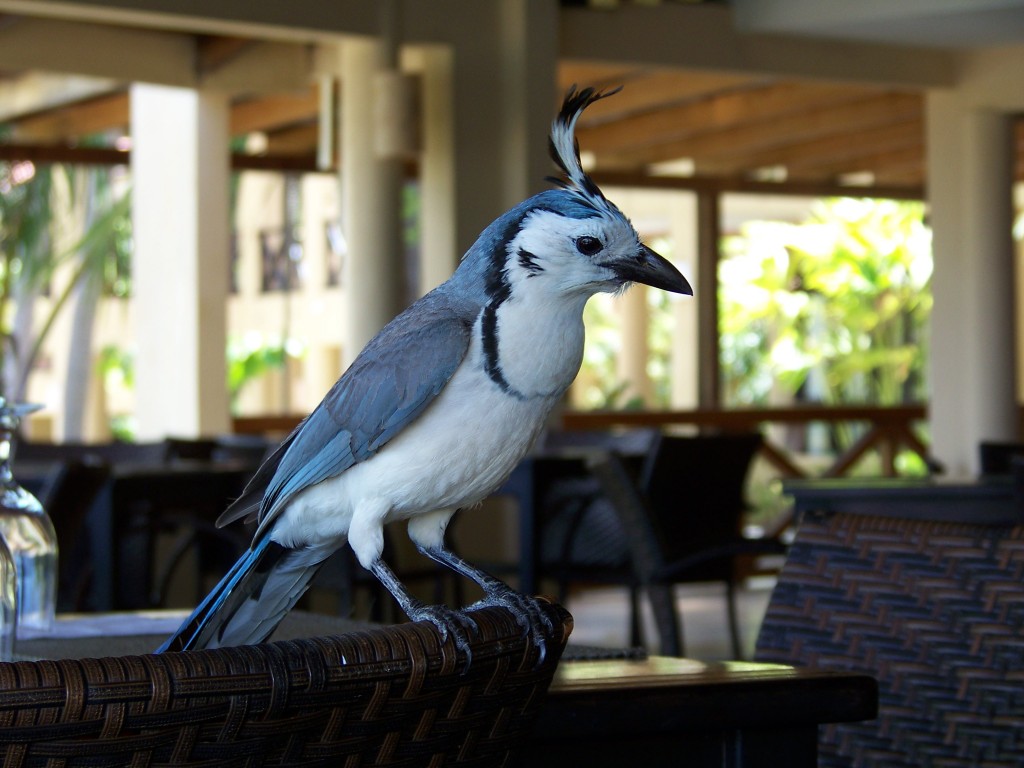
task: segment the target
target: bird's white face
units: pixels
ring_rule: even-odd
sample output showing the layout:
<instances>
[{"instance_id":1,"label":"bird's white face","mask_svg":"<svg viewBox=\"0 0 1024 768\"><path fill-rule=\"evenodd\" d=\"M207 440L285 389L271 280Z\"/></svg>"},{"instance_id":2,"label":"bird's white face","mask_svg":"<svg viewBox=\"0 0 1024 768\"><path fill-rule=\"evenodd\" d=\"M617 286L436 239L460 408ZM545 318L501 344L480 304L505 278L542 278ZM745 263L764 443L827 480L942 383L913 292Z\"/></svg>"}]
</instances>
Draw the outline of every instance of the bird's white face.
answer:
<instances>
[{"instance_id":1,"label":"bird's white face","mask_svg":"<svg viewBox=\"0 0 1024 768\"><path fill-rule=\"evenodd\" d=\"M624 217L607 214L582 219L569 217L541 208L529 214L524 220L520 230L507 246L506 274L513 294L525 290L542 290L547 293L565 295L583 294L588 296L601 291L615 292L628 283L614 267L636 260L641 247L637 233Z\"/></svg>"}]
</instances>

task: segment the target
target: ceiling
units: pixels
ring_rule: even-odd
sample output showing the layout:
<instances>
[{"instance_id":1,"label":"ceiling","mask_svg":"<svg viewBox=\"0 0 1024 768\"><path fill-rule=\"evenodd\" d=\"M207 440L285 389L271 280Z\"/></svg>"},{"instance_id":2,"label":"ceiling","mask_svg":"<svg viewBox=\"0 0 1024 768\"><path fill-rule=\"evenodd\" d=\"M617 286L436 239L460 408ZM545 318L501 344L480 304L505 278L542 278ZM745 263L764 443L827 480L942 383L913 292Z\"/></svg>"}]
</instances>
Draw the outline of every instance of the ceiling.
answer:
<instances>
[{"instance_id":1,"label":"ceiling","mask_svg":"<svg viewBox=\"0 0 1024 768\"><path fill-rule=\"evenodd\" d=\"M563 60L558 70L561 90L573 84L623 88L622 92L586 111L577 133L586 160L596 172L683 175L750 180L920 186L924 182L923 97L918 93L864 86L836 85L693 71L638 69ZM61 159L105 160L114 157L110 152L80 149L87 137L107 136L106 145L129 128L129 96L124 84L111 84L111 89L40 110L8 117L9 141L28 157ZM235 100L231 112L231 133L239 139L258 133L259 156L238 161L241 167L313 168L317 145L319 97L314 85L307 92L270 94Z\"/></svg>"},{"instance_id":2,"label":"ceiling","mask_svg":"<svg viewBox=\"0 0 1024 768\"><path fill-rule=\"evenodd\" d=\"M1024 0L861 0L854 2L823 2L819 0L728 0L739 28L749 32L776 33L916 46L964 49L1015 43L1024 39Z\"/></svg>"},{"instance_id":3,"label":"ceiling","mask_svg":"<svg viewBox=\"0 0 1024 768\"><path fill-rule=\"evenodd\" d=\"M578 135L581 147L592 156L597 171L656 174L691 173L697 176L745 180L921 186L924 180L923 96L919 93L876 87L828 84L691 71L618 69L563 60L559 74L563 87L575 82L606 86L623 85L622 93L591 108L581 120Z\"/></svg>"},{"instance_id":4,"label":"ceiling","mask_svg":"<svg viewBox=\"0 0 1024 768\"><path fill-rule=\"evenodd\" d=\"M737 183L768 182L796 185L865 185L920 195L926 181L922 91L875 86L796 80L694 70L646 68L564 59L559 63L559 85L624 86L621 93L590 108L581 121L577 134L587 162L596 174L633 179L667 176L683 176ZM5 97L5 90L32 77L45 84L48 75L8 72L0 82L0 124L7 127L6 137L0 138L0 157L112 162L125 157L115 153L112 141L127 131L129 116L127 83L79 79L42 106L24 110ZM315 167L320 97L314 85L305 92L272 93L235 99L231 112L231 132L240 148L247 136L259 135L256 154L236 154L236 167L310 169ZM196 38L200 67L214 68L244 52L259 41L202 34ZM835 35L860 22L845 19L835 22ZM749 23L783 25L776 14ZM1017 177L1024 180L1024 152L1018 151ZM18 16L6 15L0 20L7 27L18 24ZM1018 148L1024 149L1024 127L1018 126ZM1012 0L977 0L991 4ZM799 7L804 0L785 0ZM105 137L96 149L95 136Z\"/></svg>"}]
</instances>

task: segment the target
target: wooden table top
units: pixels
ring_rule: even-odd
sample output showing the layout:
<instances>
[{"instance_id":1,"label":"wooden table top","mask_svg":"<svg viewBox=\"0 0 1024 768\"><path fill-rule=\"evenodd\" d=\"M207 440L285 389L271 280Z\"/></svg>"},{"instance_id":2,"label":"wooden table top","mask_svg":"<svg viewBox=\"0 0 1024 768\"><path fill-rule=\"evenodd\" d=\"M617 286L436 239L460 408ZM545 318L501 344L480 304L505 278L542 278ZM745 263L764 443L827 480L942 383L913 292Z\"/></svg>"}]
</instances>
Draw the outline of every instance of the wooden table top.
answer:
<instances>
[{"instance_id":1,"label":"wooden table top","mask_svg":"<svg viewBox=\"0 0 1024 768\"><path fill-rule=\"evenodd\" d=\"M612 714L611 722L634 731L639 727L699 729L708 725L742 727L754 725L817 723L865 720L875 716L877 709L877 685L875 679L864 674L796 668L782 665L744 662L704 662L683 658L653 657L640 661L566 661L558 668L549 693L549 709L595 707ZM572 728L571 723L545 723L541 717L541 728Z\"/></svg>"}]
</instances>

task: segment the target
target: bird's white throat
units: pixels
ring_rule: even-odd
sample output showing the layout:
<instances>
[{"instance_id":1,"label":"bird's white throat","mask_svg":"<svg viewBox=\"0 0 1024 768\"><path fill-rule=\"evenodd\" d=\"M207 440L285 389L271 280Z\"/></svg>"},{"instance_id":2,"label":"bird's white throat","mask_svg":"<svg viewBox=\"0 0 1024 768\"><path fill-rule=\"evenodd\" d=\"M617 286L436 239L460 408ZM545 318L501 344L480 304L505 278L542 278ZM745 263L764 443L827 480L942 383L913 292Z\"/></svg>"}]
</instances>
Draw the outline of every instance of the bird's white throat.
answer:
<instances>
[{"instance_id":1,"label":"bird's white throat","mask_svg":"<svg viewBox=\"0 0 1024 768\"><path fill-rule=\"evenodd\" d=\"M555 297L545 292L515 291L497 309L497 361L505 381L514 392L525 397L560 397L573 382L582 362L584 341L583 308L588 297L584 295Z\"/></svg>"}]
</instances>

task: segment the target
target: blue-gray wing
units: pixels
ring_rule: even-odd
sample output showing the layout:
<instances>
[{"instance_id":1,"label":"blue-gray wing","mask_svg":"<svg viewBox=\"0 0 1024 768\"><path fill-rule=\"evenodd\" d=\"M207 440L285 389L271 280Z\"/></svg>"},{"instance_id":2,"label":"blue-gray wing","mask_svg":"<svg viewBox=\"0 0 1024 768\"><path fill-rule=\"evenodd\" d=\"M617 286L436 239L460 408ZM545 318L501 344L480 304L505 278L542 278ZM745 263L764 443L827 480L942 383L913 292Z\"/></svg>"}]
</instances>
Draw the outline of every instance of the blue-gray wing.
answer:
<instances>
[{"instance_id":1,"label":"blue-gray wing","mask_svg":"<svg viewBox=\"0 0 1024 768\"><path fill-rule=\"evenodd\" d=\"M431 294L391 322L364 349L311 414L295 430L253 478L242 497L222 515L219 525L243 517L258 506L261 529L300 491L337 474L370 457L421 414L446 385L467 354L473 317Z\"/></svg>"}]
</instances>

